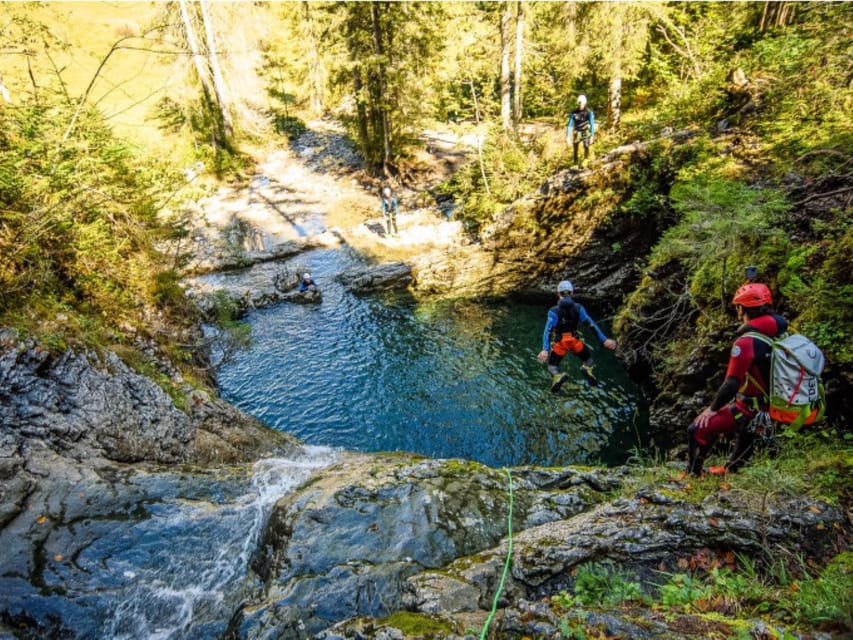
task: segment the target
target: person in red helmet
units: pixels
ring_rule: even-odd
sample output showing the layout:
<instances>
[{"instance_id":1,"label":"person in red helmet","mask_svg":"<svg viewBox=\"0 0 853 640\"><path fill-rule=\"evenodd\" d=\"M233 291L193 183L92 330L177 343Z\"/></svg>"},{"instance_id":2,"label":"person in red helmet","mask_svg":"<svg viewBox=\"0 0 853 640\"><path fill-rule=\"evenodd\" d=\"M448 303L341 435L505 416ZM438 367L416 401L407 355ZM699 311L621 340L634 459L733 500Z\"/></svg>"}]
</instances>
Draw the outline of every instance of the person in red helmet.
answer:
<instances>
[{"instance_id":1,"label":"person in red helmet","mask_svg":"<svg viewBox=\"0 0 853 640\"><path fill-rule=\"evenodd\" d=\"M725 379L712 402L694 421L688 429L688 450L687 473L697 476L702 475L704 462L712 446L721 435L735 434L735 447L724 466L710 468L709 472L716 475L737 471L752 455L756 434L749 431L749 425L756 413L767 410L769 405L767 393L771 362L771 347L764 341L744 334L748 332L757 332L772 338L780 336L787 331L788 321L781 316L773 313L771 292L766 285L749 281L737 290L732 300L741 326L731 351Z\"/></svg>"}]
</instances>

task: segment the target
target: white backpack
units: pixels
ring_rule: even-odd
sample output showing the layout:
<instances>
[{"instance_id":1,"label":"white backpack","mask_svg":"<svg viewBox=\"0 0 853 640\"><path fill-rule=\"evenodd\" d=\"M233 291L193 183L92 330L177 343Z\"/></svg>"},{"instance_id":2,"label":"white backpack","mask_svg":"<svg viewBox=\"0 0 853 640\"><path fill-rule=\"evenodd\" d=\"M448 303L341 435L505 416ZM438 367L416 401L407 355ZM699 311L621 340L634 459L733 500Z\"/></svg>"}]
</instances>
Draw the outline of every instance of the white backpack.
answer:
<instances>
[{"instance_id":1,"label":"white backpack","mask_svg":"<svg viewBox=\"0 0 853 640\"><path fill-rule=\"evenodd\" d=\"M800 334L789 334L775 339L756 332L746 332L745 335L761 340L771 346L771 359L769 387L767 393L770 403L769 411L771 419L790 425L794 431L805 424L811 424L821 419L825 409L825 399L824 388L820 378L825 365L825 358L822 352L811 340Z\"/></svg>"}]
</instances>

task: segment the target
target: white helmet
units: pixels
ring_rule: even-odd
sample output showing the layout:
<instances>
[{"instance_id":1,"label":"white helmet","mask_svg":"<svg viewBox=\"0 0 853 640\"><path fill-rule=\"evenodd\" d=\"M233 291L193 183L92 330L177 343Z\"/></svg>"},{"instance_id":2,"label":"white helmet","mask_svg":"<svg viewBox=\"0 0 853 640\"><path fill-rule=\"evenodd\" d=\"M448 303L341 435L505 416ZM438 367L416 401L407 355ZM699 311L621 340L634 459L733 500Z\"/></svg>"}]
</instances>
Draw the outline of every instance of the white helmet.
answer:
<instances>
[{"instance_id":1,"label":"white helmet","mask_svg":"<svg viewBox=\"0 0 853 640\"><path fill-rule=\"evenodd\" d=\"M573 294L574 291L572 282L567 280L559 282L557 289L558 293L566 293Z\"/></svg>"},{"instance_id":2,"label":"white helmet","mask_svg":"<svg viewBox=\"0 0 853 640\"><path fill-rule=\"evenodd\" d=\"M303 276L303 280L307 280L311 279L311 277L310 273L304 273Z\"/></svg>"},{"instance_id":3,"label":"white helmet","mask_svg":"<svg viewBox=\"0 0 853 640\"><path fill-rule=\"evenodd\" d=\"M390 187L385 187L383 190L383 194L386 198L390 198L391 196L391 191Z\"/></svg>"},{"instance_id":4,"label":"white helmet","mask_svg":"<svg viewBox=\"0 0 853 640\"><path fill-rule=\"evenodd\" d=\"M577 100L578 104L583 105L587 104L587 99L585 95L582 94L578 96Z\"/></svg>"}]
</instances>

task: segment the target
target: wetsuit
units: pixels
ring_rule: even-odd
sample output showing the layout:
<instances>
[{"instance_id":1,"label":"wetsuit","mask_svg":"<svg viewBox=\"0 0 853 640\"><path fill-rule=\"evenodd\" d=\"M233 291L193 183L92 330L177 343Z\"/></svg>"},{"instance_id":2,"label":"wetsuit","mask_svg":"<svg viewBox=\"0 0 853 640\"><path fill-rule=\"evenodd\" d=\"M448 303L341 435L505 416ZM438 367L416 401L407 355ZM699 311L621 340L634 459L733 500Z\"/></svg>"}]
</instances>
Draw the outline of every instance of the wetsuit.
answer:
<instances>
[{"instance_id":1,"label":"wetsuit","mask_svg":"<svg viewBox=\"0 0 853 640\"><path fill-rule=\"evenodd\" d=\"M576 165L578 161L578 146L582 141L584 148L584 159L588 159L590 141L594 134L595 127L594 118L594 113L585 106L584 107L575 109L570 114L567 126L567 138L572 138L573 152L573 161Z\"/></svg>"},{"instance_id":2,"label":"wetsuit","mask_svg":"<svg viewBox=\"0 0 853 640\"><path fill-rule=\"evenodd\" d=\"M543 350L550 351L548 362L549 369L556 368L566 354L572 353L584 362L588 361L591 357L591 351L576 335L579 323L584 322L594 330L602 343L606 341L606 336L588 314L583 306L577 303L570 297L563 297L557 305L549 310L543 337ZM554 339L553 346L551 342L552 335Z\"/></svg>"},{"instance_id":3,"label":"wetsuit","mask_svg":"<svg viewBox=\"0 0 853 640\"><path fill-rule=\"evenodd\" d=\"M382 197L381 202L381 208L382 214L385 220L388 235L394 234L398 233L396 217L398 212L398 202L396 198L392 197Z\"/></svg>"},{"instance_id":4,"label":"wetsuit","mask_svg":"<svg viewBox=\"0 0 853 640\"><path fill-rule=\"evenodd\" d=\"M770 375L771 347L764 341L744 334L751 331L774 337L780 336L786 332L788 323L783 317L775 314L767 314L750 320L738 330L739 336L732 347L725 379L710 406L712 413L701 428L695 421L688 429L689 450L687 471L695 475L701 474L706 456L720 435L736 433L735 447L725 466L728 471L737 471L752 455L755 434L746 429L758 411L766 411L769 403L766 390Z\"/></svg>"}]
</instances>

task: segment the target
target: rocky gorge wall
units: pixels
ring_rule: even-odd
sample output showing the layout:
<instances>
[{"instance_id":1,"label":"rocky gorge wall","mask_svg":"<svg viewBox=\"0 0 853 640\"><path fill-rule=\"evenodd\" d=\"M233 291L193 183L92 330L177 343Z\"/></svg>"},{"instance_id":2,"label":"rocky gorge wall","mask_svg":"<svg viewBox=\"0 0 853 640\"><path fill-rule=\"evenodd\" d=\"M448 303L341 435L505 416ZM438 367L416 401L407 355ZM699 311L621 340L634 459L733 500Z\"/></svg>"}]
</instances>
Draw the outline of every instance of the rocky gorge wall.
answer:
<instances>
[{"instance_id":1,"label":"rocky gorge wall","mask_svg":"<svg viewBox=\"0 0 853 640\"><path fill-rule=\"evenodd\" d=\"M660 139L618 147L598 160L593 170L570 169L551 176L536 193L524 197L492 218L482 231L480 243L453 248L442 255L427 255L413 263L413 289L423 295L466 295L482 297L513 296L522 299L551 302L557 282L567 278L575 284L576 299L594 310L596 318L611 318L644 276L642 264L665 230L676 221L671 211L663 204L678 166L678 154L691 155L690 144L697 131L678 131ZM635 380L650 398L650 422L660 435L655 443L666 451L682 441L685 428L697 409L710 401L714 390L703 388L710 376L691 387L697 378L688 372L679 391L664 396L653 380L651 363L642 356L641 343L635 343L632 336L617 352ZM653 204L640 198L642 205L632 204L638 190L650 190L656 194ZM708 370L708 362L703 361L688 368ZM661 155L670 161L651 161ZM672 149L662 155L661 147Z\"/></svg>"},{"instance_id":2,"label":"rocky gorge wall","mask_svg":"<svg viewBox=\"0 0 853 640\"><path fill-rule=\"evenodd\" d=\"M14 332L5 329L0 336L0 477L3 481L0 522L6 522L20 512L28 494L38 483L38 476L31 469L42 465L36 460L44 455L83 464L94 459L119 463L192 463L203 464L247 461L293 449L297 443L296 439L271 429L227 403L198 390L188 390L186 413L176 408L171 398L150 379L134 372L113 353L75 352L70 350L58 356L31 340L19 340Z\"/></svg>"}]
</instances>

